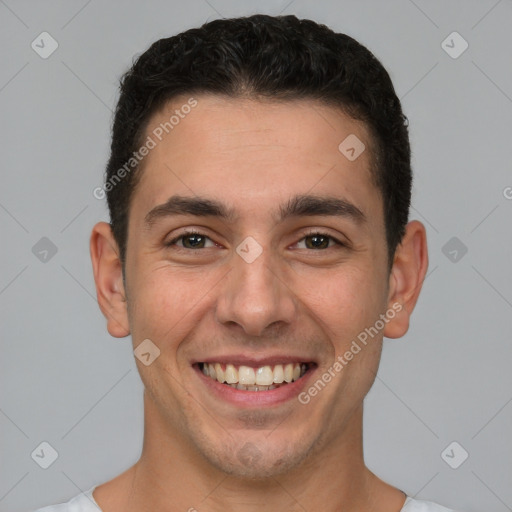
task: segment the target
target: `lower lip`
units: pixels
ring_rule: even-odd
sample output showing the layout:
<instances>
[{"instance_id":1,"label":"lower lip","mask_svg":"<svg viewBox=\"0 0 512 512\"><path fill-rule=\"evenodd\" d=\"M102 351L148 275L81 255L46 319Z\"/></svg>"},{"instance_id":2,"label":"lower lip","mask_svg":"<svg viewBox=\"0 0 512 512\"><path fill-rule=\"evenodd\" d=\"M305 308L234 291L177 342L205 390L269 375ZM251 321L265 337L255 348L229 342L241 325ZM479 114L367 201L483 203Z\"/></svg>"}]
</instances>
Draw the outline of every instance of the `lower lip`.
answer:
<instances>
[{"instance_id":1,"label":"lower lip","mask_svg":"<svg viewBox=\"0 0 512 512\"><path fill-rule=\"evenodd\" d=\"M239 407L258 407L278 405L295 398L296 399L311 377L314 372L315 368L311 368L300 378L296 381L286 384L274 389L265 391L253 391L239 390L228 385L219 383L218 381L204 375L198 365L194 365L197 375L213 394L225 401L229 402Z\"/></svg>"}]
</instances>

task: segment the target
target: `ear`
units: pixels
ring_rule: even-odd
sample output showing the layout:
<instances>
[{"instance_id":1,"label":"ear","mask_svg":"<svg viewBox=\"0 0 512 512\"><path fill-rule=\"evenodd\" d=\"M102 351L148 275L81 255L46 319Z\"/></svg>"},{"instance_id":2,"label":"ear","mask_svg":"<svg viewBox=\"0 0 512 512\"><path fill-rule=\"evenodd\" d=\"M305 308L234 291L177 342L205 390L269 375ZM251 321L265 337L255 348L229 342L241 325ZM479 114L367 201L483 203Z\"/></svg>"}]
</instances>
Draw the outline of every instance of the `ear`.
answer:
<instances>
[{"instance_id":1,"label":"ear","mask_svg":"<svg viewBox=\"0 0 512 512\"><path fill-rule=\"evenodd\" d=\"M98 302L101 310L107 320L107 329L112 336L121 338L130 334L128 318L127 305L122 272L122 266L119 256L119 249L112 233L110 223L100 222L93 227L90 240L90 251Z\"/></svg>"},{"instance_id":2,"label":"ear","mask_svg":"<svg viewBox=\"0 0 512 512\"><path fill-rule=\"evenodd\" d=\"M402 241L397 247L389 279L388 310L395 310L395 315L386 325L382 335L389 338L398 338L405 335L409 327L409 320L418 298L428 267L428 255L425 226L420 222L415 220L408 223Z\"/></svg>"}]
</instances>

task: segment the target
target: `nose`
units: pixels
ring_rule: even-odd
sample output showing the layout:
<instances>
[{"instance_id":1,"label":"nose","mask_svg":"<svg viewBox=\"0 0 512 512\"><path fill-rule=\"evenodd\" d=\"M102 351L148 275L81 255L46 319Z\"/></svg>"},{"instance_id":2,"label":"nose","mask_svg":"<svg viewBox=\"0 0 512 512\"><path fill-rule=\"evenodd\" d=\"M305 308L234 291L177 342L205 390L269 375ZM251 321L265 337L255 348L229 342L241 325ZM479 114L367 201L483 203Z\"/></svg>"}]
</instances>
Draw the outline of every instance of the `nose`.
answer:
<instances>
[{"instance_id":1,"label":"nose","mask_svg":"<svg viewBox=\"0 0 512 512\"><path fill-rule=\"evenodd\" d=\"M247 335L258 336L265 336L267 332L292 323L296 310L298 302L283 271L283 263L273 258L268 249L253 261L249 263L237 254L233 255L232 270L228 273L222 286L216 309L216 318L218 322L227 325L237 324Z\"/></svg>"}]
</instances>

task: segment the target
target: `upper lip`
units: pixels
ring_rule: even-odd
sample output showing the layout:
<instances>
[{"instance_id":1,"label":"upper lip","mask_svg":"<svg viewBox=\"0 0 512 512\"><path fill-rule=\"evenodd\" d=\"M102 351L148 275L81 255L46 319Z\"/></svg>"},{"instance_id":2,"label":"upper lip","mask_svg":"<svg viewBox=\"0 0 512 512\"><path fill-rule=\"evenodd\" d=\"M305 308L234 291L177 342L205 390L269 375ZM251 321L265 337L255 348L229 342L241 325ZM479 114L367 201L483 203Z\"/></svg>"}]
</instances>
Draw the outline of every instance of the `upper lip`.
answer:
<instances>
[{"instance_id":1,"label":"upper lip","mask_svg":"<svg viewBox=\"0 0 512 512\"><path fill-rule=\"evenodd\" d=\"M279 364L296 363L315 363L313 357L295 356L289 354L283 355L261 356L250 356L238 354L233 354L231 355L224 355L206 356L203 358L192 361L192 364L203 363L212 363L210 364L221 363L232 364L236 366L246 366L255 367L270 366Z\"/></svg>"}]
</instances>

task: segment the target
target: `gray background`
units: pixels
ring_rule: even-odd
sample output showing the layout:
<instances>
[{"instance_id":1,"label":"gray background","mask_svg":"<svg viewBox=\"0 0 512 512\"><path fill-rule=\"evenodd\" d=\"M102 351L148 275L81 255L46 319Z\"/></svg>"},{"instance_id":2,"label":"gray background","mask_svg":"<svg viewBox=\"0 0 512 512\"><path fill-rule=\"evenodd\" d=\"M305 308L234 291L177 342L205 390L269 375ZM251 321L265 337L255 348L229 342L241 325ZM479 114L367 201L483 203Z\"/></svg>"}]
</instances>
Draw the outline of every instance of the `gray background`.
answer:
<instances>
[{"instance_id":1,"label":"gray background","mask_svg":"<svg viewBox=\"0 0 512 512\"><path fill-rule=\"evenodd\" d=\"M311 18L353 36L371 49L389 70L410 122L415 178L412 217L423 221L428 229L430 269L407 335L399 340L386 340L380 373L366 401L365 450L368 466L384 479L419 498L433 500L468 512L512 510L512 384L510 335L512 324L511 220L512 212L512 70L512 4L511 0L449 1L264 1L257 3L224 0L156 1L133 4L117 1L0 1L0 78L1 158L0 219L1 226L0 277L1 380L0 393L1 462L0 469L0 511L23 511L65 500L124 471L140 457L143 430L142 389L129 339L110 338L96 302L88 248L89 231L97 220L107 220L105 205L93 197L93 189L100 185L108 153L111 117L117 96L118 79L132 61L154 41L215 18L263 12ZM60 44L50 58L42 59L30 45L45 30ZM60 454L48 469L42 469L30 455L45 440ZM458 58L452 58L441 44L455 30L470 44ZM444 452L452 464L460 462L465 449L470 457L455 470L440 456ZM452 52L461 49L461 39L447 40ZM49 242L40 238L47 237L58 251L43 253ZM461 446L444 451L455 440Z\"/></svg>"}]
</instances>

